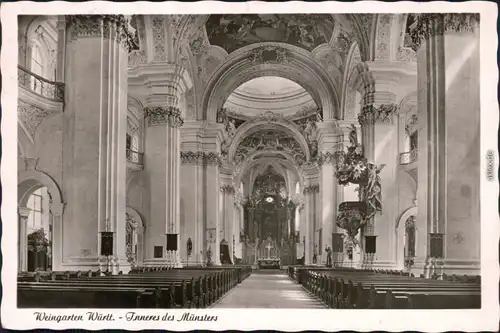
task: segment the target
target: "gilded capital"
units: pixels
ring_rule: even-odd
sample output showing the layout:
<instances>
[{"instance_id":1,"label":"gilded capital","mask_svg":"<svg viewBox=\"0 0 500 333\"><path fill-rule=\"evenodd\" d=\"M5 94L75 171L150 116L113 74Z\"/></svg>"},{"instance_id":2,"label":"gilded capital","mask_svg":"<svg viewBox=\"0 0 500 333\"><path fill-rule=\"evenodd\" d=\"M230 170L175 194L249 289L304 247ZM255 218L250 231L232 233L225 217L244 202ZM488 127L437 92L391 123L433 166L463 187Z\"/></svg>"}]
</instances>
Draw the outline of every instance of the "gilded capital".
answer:
<instances>
[{"instance_id":1,"label":"gilded capital","mask_svg":"<svg viewBox=\"0 0 500 333\"><path fill-rule=\"evenodd\" d=\"M438 36L448 32L471 32L478 27L480 20L480 15L477 13L427 13L425 14L420 14L416 15L416 21L410 29L410 37L412 41L412 48L416 51L420 48L421 44L431 36Z\"/></svg>"},{"instance_id":2,"label":"gilded capital","mask_svg":"<svg viewBox=\"0 0 500 333\"><path fill-rule=\"evenodd\" d=\"M394 124L394 117L399 111L399 106L395 104L384 104L376 105L371 104L363 106L361 113L358 116L358 120L361 126L379 124Z\"/></svg>"},{"instance_id":3,"label":"gilded capital","mask_svg":"<svg viewBox=\"0 0 500 333\"><path fill-rule=\"evenodd\" d=\"M124 15L66 15L66 22L67 28L70 32L70 40L73 40L84 37L97 37L110 38L116 40L128 49L133 45L132 41L136 39L135 35L128 30L128 22Z\"/></svg>"},{"instance_id":4,"label":"gilded capital","mask_svg":"<svg viewBox=\"0 0 500 333\"><path fill-rule=\"evenodd\" d=\"M166 107L148 107L144 108L144 114L146 118L148 118L148 126L159 125L169 124L172 127L181 127L184 122L181 113L180 109L172 106Z\"/></svg>"}]
</instances>

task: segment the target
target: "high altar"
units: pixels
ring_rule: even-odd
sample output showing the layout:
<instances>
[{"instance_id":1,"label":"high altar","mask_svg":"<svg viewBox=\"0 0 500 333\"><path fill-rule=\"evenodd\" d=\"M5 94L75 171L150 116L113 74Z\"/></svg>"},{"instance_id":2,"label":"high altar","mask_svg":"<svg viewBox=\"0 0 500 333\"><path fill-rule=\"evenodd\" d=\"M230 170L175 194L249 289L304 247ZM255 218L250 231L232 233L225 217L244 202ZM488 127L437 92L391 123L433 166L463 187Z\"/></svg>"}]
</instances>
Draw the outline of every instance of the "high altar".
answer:
<instances>
[{"instance_id":1,"label":"high altar","mask_svg":"<svg viewBox=\"0 0 500 333\"><path fill-rule=\"evenodd\" d=\"M274 267L278 268L282 265L290 265L295 263L295 228L294 224L295 210L295 206L283 191L284 181L281 177L271 172L269 172L255 179L254 196L248 199L245 207L244 222L244 229L245 241L244 254L246 263L258 265L260 267Z\"/></svg>"}]
</instances>

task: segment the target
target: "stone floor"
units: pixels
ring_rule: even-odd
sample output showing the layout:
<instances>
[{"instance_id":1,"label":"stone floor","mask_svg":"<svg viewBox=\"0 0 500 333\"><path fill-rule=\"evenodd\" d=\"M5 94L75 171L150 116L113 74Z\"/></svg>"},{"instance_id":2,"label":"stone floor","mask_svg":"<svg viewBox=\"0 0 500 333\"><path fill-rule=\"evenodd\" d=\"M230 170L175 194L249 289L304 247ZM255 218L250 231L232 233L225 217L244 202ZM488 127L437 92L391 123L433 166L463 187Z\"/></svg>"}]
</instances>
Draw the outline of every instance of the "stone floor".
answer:
<instances>
[{"instance_id":1,"label":"stone floor","mask_svg":"<svg viewBox=\"0 0 500 333\"><path fill-rule=\"evenodd\" d=\"M213 308L303 308L314 309L325 308L322 303L311 296L298 284L289 278L285 272L277 270L259 270L254 272L248 278L229 292L218 302L213 305Z\"/></svg>"}]
</instances>

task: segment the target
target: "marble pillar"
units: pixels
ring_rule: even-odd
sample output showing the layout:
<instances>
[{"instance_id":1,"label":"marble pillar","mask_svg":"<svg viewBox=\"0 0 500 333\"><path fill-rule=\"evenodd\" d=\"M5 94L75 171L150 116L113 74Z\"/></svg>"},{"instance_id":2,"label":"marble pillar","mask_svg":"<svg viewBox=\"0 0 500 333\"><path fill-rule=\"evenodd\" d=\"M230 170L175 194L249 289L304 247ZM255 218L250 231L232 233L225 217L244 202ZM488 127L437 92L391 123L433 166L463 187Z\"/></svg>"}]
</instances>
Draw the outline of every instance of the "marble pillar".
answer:
<instances>
[{"instance_id":1,"label":"marble pillar","mask_svg":"<svg viewBox=\"0 0 500 333\"><path fill-rule=\"evenodd\" d=\"M393 258L395 240L394 233L394 226L397 219L398 207L397 202L390 199L398 195L396 178L398 163L398 130L396 116L399 109L395 103L382 103L375 95L375 103L364 106L359 117L362 131L362 141L365 156L369 163L373 163L382 171L378 174L380 178L382 205L382 211L375 214L373 218L368 221L363 231L364 243L368 237L375 237L376 253L365 253L369 266L389 268L395 265ZM387 92L384 96L383 102L387 102ZM366 251L366 246L362 248Z\"/></svg>"},{"instance_id":2,"label":"marble pillar","mask_svg":"<svg viewBox=\"0 0 500 333\"><path fill-rule=\"evenodd\" d=\"M325 250L327 246L332 248L332 239L333 233L338 233L338 228L336 224L337 208L339 203L337 198L339 187L335 174L336 168L335 152L337 151L338 129L336 122L324 122L318 124L318 135L317 133L320 154L319 165L319 182L320 186L319 197L320 208L319 215L319 223L322 230L321 251L321 263L326 264L327 258L327 254Z\"/></svg>"},{"instance_id":3,"label":"marble pillar","mask_svg":"<svg viewBox=\"0 0 500 333\"><path fill-rule=\"evenodd\" d=\"M182 241L180 252L182 263L199 264L203 263L204 241L203 210L203 153L198 151L181 151L181 209L180 238ZM188 259L187 246L187 241L190 237L193 246L191 255ZM183 129L183 142L185 137L184 128Z\"/></svg>"},{"instance_id":4,"label":"marble pillar","mask_svg":"<svg viewBox=\"0 0 500 333\"><path fill-rule=\"evenodd\" d=\"M18 272L27 271L27 260L28 256L27 252L27 225L29 216L31 211L25 207L20 207L18 212L19 216L18 241L19 254L18 263Z\"/></svg>"},{"instance_id":5,"label":"marble pillar","mask_svg":"<svg viewBox=\"0 0 500 333\"><path fill-rule=\"evenodd\" d=\"M479 34L478 29L479 15L471 14L428 14L419 16L421 31L416 31L414 43L417 50L418 74L418 97L419 121L422 125L419 133L418 192L417 198L419 207L416 225L418 231L415 270L429 276L435 273L462 274L478 274L480 257L479 176L480 117L479 102Z\"/></svg>"},{"instance_id":6,"label":"marble pillar","mask_svg":"<svg viewBox=\"0 0 500 333\"><path fill-rule=\"evenodd\" d=\"M127 27L124 17L119 15L66 16L66 38L64 79L65 83L65 105L63 117L63 167L64 179L62 188L67 204L65 210L62 248L64 256L61 265L66 270L82 270L95 269L102 265L100 234L101 230L114 232L113 255L111 259L115 270L127 271L129 267L125 257L125 216L126 168L125 145L127 101L127 53L125 35Z\"/></svg>"},{"instance_id":7,"label":"marble pillar","mask_svg":"<svg viewBox=\"0 0 500 333\"><path fill-rule=\"evenodd\" d=\"M207 246L205 250L205 262L207 258L207 253L210 249L211 257L212 265L220 265L220 242L222 241L221 234L220 222L222 218L220 212L220 198L221 196L219 184L219 170L221 161L220 157L217 153L211 152L205 155L204 180L206 192L205 195L205 211L204 215L205 219Z\"/></svg>"}]
</instances>

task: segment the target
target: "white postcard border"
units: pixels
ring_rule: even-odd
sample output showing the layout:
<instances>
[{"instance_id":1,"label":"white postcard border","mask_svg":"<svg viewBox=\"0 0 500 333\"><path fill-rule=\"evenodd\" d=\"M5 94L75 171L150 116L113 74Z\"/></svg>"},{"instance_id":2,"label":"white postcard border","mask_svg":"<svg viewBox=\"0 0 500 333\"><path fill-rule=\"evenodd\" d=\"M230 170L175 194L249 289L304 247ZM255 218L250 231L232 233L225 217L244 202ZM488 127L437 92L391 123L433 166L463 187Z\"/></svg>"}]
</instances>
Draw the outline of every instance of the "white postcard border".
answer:
<instances>
[{"instance_id":1,"label":"white postcard border","mask_svg":"<svg viewBox=\"0 0 500 333\"><path fill-rule=\"evenodd\" d=\"M2 37L1 63L2 81L2 121L1 126L2 142L1 178L3 192L1 209L2 223L2 281L3 295L1 307L2 326L11 329L51 328L56 329L72 328L101 329L107 328L188 330L197 329L221 330L232 329L244 330L271 329L287 331L314 330L334 331L347 329L361 331L381 330L394 331L410 330L427 331L453 331L492 330L498 327L498 243L500 227L498 213L498 163L497 136L499 113L497 96L498 68L496 50L498 46L497 27L497 6L492 2L470 1L462 3L435 2L431 3L411 2L388 3L372 1L347 3L341 2L306 3L302 2L266 3L259 2L233 3L206 1L195 3L182 3L178 2L156 3L141 2L127 3L98 2L72 3L61 2L37 3L24 1L15 3L5 3L1 5ZM17 203L17 116L15 111L17 103L17 14L25 14L134 14L201 14L214 12L223 13L260 12L275 13L281 12L296 13L314 12L321 13L475 12L481 13L480 41L481 63L481 216L482 223L481 236L482 310L355 310L249 309L148 310L142 309L120 310L98 310L99 313L113 313L116 320L106 322L72 321L50 322L36 321L34 312L44 312L53 315L83 314L93 310L77 309L16 309L17 249ZM130 311L146 315L182 314L186 312L219 317L216 322L189 322L165 321L129 322L117 319ZM495 181L486 181L486 152L492 149L495 159Z\"/></svg>"}]
</instances>

